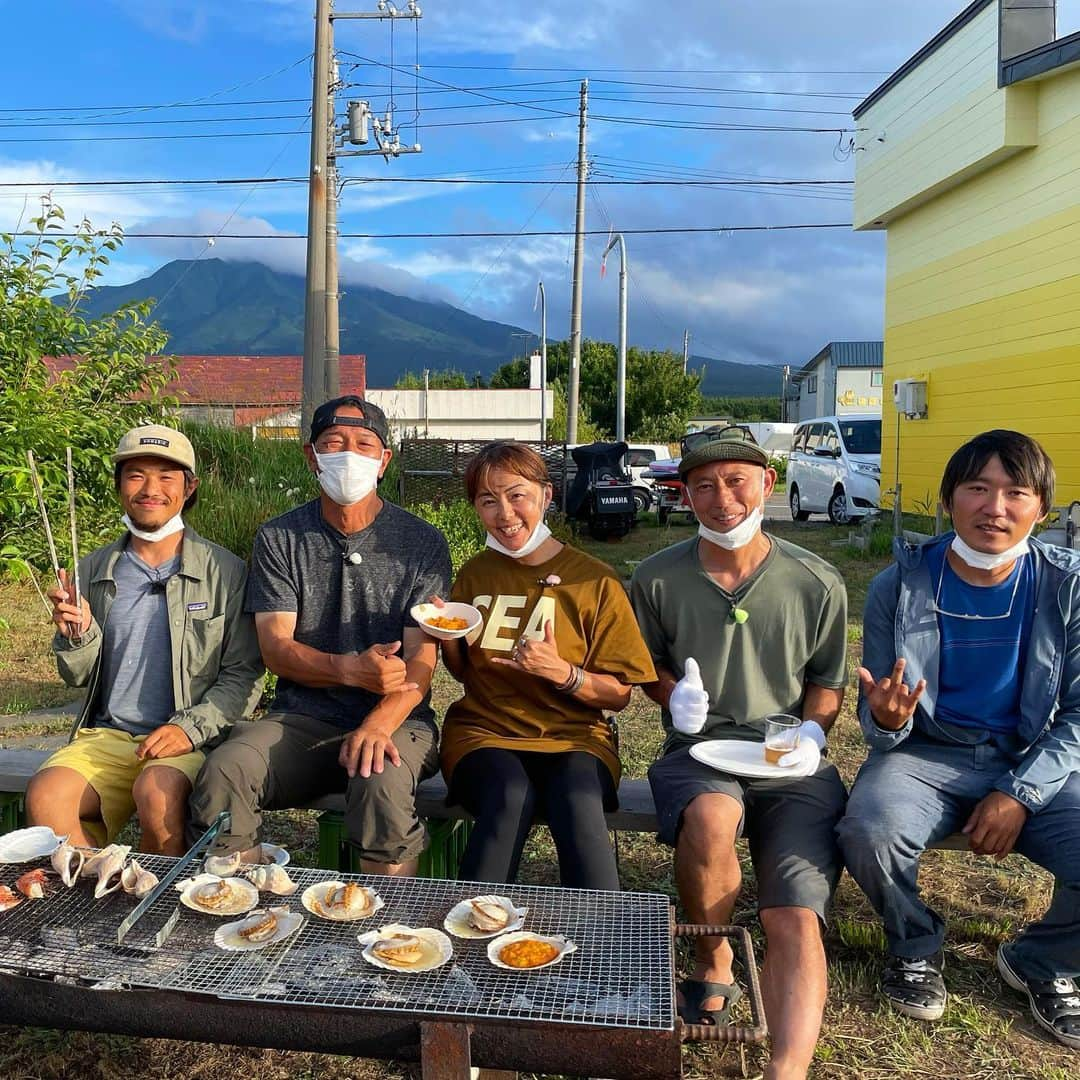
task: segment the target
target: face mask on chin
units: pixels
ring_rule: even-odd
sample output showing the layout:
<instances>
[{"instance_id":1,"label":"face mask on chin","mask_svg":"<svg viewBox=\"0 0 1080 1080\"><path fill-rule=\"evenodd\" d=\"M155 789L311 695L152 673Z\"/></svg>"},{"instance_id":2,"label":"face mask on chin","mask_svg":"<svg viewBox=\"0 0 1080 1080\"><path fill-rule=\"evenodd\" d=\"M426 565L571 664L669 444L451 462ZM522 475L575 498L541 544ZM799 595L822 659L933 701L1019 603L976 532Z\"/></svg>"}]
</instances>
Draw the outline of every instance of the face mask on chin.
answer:
<instances>
[{"instance_id":1,"label":"face mask on chin","mask_svg":"<svg viewBox=\"0 0 1080 1080\"><path fill-rule=\"evenodd\" d=\"M989 571L1008 564L1029 552L1028 536L1003 552L990 554L978 551L966 543L957 533L951 543L951 549L965 564L973 569Z\"/></svg>"},{"instance_id":2,"label":"face mask on chin","mask_svg":"<svg viewBox=\"0 0 1080 1080\"><path fill-rule=\"evenodd\" d=\"M126 513L121 518L123 524L131 535L148 542L158 542L176 533L182 531L185 527L180 513L175 516L159 528L152 531L144 530L135 525Z\"/></svg>"},{"instance_id":3,"label":"face mask on chin","mask_svg":"<svg viewBox=\"0 0 1080 1080\"><path fill-rule=\"evenodd\" d=\"M318 468L317 478L323 492L338 505L347 506L357 503L375 490L382 462L381 457L374 458L348 451L322 454L313 451Z\"/></svg>"},{"instance_id":4,"label":"face mask on chin","mask_svg":"<svg viewBox=\"0 0 1080 1080\"><path fill-rule=\"evenodd\" d=\"M721 532L711 529L699 520L698 536L726 550L736 550L745 546L755 539L760 531L763 520L763 505L759 505L746 516L742 522L726 532ZM765 475L763 470L762 477L762 499L764 503ZM697 512L694 507L695 517Z\"/></svg>"},{"instance_id":5,"label":"face mask on chin","mask_svg":"<svg viewBox=\"0 0 1080 1080\"><path fill-rule=\"evenodd\" d=\"M537 550L552 534L542 515L540 520L524 545L519 549L511 549L505 546L489 532L485 542L487 547L492 549L499 553L514 559L519 559L528 555ZM546 513L547 505L545 505L544 512Z\"/></svg>"}]
</instances>

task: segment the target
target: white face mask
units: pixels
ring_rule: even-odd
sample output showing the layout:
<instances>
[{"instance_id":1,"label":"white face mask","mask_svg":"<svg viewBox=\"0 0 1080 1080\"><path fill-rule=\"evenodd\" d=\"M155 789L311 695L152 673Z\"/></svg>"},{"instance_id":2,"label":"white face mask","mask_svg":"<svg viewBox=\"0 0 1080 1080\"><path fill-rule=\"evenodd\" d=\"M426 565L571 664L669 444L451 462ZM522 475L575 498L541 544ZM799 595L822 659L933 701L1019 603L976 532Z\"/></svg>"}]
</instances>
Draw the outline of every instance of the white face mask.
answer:
<instances>
[{"instance_id":1,"label":"white face mask","mask_svg":"<svg viewBox=\"0 0 1080 1080\"><path fill-rule=\"evenodd\" d=\"M374 458L348 451L321 454L313 450L318 468L317 479L322 489L332 501L343 506L354 505L375 490L382 462L382 457Z\"/></svg>"},{"instance_id":2,"label":"white face mask","mask_svg":"<svg viewBox=\"0 0 1080 1080\"><path fill-rule=\"evenodd\" d=\"M153 531L148 531L141 529L134 524L128 515L124 514L121 519L130 534L142 540L149 542L158 542L184 529L185 525L179 513L158 529Z\"/></svg>"},{"instance_id":3,"label":"white face mask","mask_svg":"<svg viewBox=\"0 0 1080 1080\"><path fill-rule=\"evenodd\" d=\"M487 534L486 546L510 558L519 559L530 554L539 548L552 534L545 521L541 519L524 545L519 549L510 549L505 546L490 533Z\"/></svg>"},{"instance_id":4,"label":"white face mask","mask_svg":"<svg viewBox=\"0 0 1080 1080\"><path fill-rule=\"evenodd\" d=\"M1027 536L1005 551L999 553L989 554L975 550L956 534L951 543L951 547L954 552L965 564L974 569L985 570L993 570L1010 563L1029 552L1029 545Z\"/></svg>"},{"instance_id":5,"label":"white face mask","mask_svg":"<svg viewBox=\"0 0 1080 1080\"><path fill-rule=\"evenodd\" d=\"M699 521L699 537L726 550L734 550L744 547L758 536L763 520L763 504L753 510L736 526L725 532L719 532L708 527ZM764 503L764 495L766 474L762 472L762 497ZM689 498L689 488L687 494Z\"/></svg>"}]
</instances>

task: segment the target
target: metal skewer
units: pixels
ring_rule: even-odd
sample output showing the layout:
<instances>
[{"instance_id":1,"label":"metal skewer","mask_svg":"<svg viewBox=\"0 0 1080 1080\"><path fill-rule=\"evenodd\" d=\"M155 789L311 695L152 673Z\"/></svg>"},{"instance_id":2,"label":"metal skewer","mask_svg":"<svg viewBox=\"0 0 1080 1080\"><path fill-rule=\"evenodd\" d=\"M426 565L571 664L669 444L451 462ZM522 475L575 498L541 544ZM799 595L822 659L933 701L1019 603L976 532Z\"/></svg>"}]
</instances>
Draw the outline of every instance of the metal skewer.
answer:
<instances>
[{"instance_id":1,"label":"metal skewer","mask_svg":"<svg viewBox=\"0 0 1080 1080\"><path fill-rule=\"evenodd\" d=\"M54 576L58 586L62 589L66 588L60 572L60 566L54 539L43 494L43 489L32 451L27 450L27 460L46 537L50 554ZM68 623L69 633L73 641L77 641L80 635L81 627L81 617L78 624Z\"/></svg>"},{"instance_id":2,"label":"metal skewer","mask_svg":"<svg viewBox=\"0 0 1080 1080\"><path fill-rule=\"evenodd\" d=\"M79 564L79 556L74 478L72 458L72 449L69 445L66 449L66 463L71 542L73 566L73 581L74 605L80 613L79 625L75 629L72 640L76 645L81 637L82 621L82 609Z\"/></svg>"}]
</instances>

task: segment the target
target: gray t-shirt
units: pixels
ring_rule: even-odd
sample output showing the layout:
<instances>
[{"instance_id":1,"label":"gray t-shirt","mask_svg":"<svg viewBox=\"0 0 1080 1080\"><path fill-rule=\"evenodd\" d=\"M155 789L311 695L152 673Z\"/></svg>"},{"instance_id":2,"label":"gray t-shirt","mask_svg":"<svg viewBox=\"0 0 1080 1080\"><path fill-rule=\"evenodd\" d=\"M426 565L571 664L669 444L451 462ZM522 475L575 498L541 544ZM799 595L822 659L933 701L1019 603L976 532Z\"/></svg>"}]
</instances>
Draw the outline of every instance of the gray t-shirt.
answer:
<instances>
[{"instance_id":1,"label":"gray t-shirt","mask_svg":"<svg viewBox=\"0 0 1080 1080\"><path fill-rule=\"evenodd\" d=\"M116 593L103 627L100 708L94 724L120 729L134 735L144 735L168 722L175 709L171 672L171 642L165 583L180 568L180 554L158 567L150 567L127 547L116 562L113 573Z\"/></svg>"},{"instance_id":2,"label":"gray t-shirt","mask_svg":"<svg viewBox=\"0 0 1080 1080\"><path fill-rule=\"evenodd\" d=\"M451 565L447 541L437 529L393 504L386 502L372 524L347 537L325 523L317 498L265 523L256 534L245 604L247 612L296 612L295 641L333 655L362 652L373 645L403 640L403 629L418 625L408 612L413 605L427 601L432 594L449 595ZM357 726L382 697L365 689L350 687L313 688L279 677L274 702L275 710L304 714L349 729ZM435 722L428 695L407 719Z\"/></svg>"},{"instance_id":3,"label":"gray t-shirt","mask_svg":"<svg viewBox=\"0 0 1080 1080\"><path fill-rule=\"evenodd\" d=\"M697 536L657 552L638 566L631 583L631 602L654 663L682 678L688 657L697 659L710 703L708 720L701 734L689 735L673 730L667 709L661 715L667 734L666 750L706 739L727 738L760 739L763 735L763 718L772 712L800 715L807 681L829 689L846 686L847 616L846 588L837 570L817 555L771 536L772 549L763 564L732 595L717 585L700 564ZM735 623L730 616L736 605L749 614L744 624Z\"/></svg>"}]
</instances>

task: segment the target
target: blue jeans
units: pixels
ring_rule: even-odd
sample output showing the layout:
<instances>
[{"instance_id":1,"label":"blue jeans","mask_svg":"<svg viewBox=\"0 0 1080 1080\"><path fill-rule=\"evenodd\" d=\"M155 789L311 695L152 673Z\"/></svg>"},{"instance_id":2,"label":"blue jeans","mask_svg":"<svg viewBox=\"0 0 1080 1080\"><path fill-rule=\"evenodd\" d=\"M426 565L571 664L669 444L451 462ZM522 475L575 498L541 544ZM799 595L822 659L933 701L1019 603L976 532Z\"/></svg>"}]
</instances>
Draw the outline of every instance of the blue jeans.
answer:
<instances>
[{"instance_id":1,"label":"blue jeans","mask_svg":"<svg viewBox=\"0 0 1080 1080\"><path fill-rule=\"evenodd\" d=\"M883 919L890 953L913 959L931 957L943 947L945 921L920 899L917 883L919 860L926 847L963 828L975 805L995 788L996 781L1014 765L1014 759L991 745L964 746L941 743L913 733L897 750L870 753L852 788L845 816L837 825L837 837L849 871ZM1055 877L1056 889L1046 916L1023 931L1011 948L1010 958L1025 978L1080 977L1080 774L1074 773L1047 807L1028 817L1014 848Z\"/></svg>"}]
</instances>

